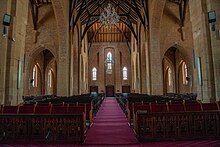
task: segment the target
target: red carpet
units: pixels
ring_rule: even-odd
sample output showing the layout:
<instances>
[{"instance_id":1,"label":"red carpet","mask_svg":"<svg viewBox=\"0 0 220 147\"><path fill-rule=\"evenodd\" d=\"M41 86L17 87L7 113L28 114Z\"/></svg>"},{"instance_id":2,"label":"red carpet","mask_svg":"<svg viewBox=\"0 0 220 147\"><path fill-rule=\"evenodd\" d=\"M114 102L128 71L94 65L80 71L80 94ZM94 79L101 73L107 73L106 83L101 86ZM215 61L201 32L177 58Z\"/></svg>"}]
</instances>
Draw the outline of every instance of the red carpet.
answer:
<instances>
[{"instance_id":1,"label":"red carpet","mask_svg":"<svg viewBox=\"0 0 220 147\"><path fill-rule=\"evenodd\" d=\"M115 98L106 98L103 102L93 122L93 126L88 130L87 135L85 142L85 145L138 145L138 143L136 138L132 130L128 125L127 119L125 115L119 106Z\"/></svg>"}]
</instances>

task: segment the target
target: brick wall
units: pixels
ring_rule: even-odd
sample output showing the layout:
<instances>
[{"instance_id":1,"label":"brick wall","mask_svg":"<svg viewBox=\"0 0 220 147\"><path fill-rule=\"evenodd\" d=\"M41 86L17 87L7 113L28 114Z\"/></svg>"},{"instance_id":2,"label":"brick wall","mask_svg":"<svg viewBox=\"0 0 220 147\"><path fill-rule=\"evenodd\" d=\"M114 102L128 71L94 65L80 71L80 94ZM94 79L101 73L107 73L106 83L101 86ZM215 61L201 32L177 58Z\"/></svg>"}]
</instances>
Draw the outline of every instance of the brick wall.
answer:
<instances>
[{"instance_id":1,"label":"brick wall","mask_svg":"<svg viewBox=\"0 0 220 147\"><path fill-rule=\"evenodd\" d=\"M122 85L130 85L131 83L131 64L130 66L131 60L130 53L128 48L127 47L126 43L94 43L91 48L90 50L89 57L89 68L88 72L89 78L89 86L99 86L98 89L100 93L103 90L105 93L105 86L110 85L114 85L115 89L115 92L121 92L122 90ZM110 50L111 54L112 52L114 63L112 71L112 74L106 74L106 67L104 63L104 61L106 58L107 54ZM124 66L127 67L128 71L128 80L123 80L122 74L122 70ZM92 67L96 67L98 72L97 76L97 80L95 81L92 80ZM120 58L121 55L121 60Z\"/></svg>"}]
</instances>

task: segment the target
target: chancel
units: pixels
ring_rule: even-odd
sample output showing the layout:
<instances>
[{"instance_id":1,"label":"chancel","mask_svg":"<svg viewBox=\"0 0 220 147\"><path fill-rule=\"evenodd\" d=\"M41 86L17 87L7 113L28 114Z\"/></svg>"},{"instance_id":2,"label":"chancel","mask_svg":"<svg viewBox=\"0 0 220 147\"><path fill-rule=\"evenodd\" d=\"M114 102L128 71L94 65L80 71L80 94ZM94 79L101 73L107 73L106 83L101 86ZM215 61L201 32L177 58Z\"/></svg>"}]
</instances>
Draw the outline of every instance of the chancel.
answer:
<instances>
[{"instance_id":1,"label":"chancel","mask_svg":"<svg viewBox=\"0 0 220 147\"><path fill-rule=\"evenodd\" d=\"M190 147L197 146L220 146L220 57L220 23L219 19L220 9L220 1L209 0L0 0L0 18L1 22L0 27L2 33L0 39L0 146L114 146L186 146Z\"/></svg>"}]
</instances>

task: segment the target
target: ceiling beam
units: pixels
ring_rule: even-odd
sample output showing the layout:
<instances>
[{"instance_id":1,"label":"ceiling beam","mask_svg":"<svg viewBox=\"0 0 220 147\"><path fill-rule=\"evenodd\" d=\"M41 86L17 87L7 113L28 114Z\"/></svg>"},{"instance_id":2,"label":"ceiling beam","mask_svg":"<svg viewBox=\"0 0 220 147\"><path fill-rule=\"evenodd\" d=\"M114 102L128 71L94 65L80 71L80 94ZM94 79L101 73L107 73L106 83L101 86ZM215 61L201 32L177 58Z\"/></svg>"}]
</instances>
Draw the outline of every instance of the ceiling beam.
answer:
<instances>
[{"instance_id":1,"label":"ceiling beam","mask_svg":"<svg viewBox=\"0 0 220 147\"><path fill-rule=\"evenodd\" d=\"M30 0L31 7L31 11L33 23L34 30L37 30L38 14L38 9L37 5L36 5L34 0Z\"/></svg>"},{"instance_id":2,"label":"ceiling beam","mask_svg":"<svg viewBox=\"0 0 220 147\"><path fill-rule=\"evenodd\" d=\"M184 26L185 24L185 19L187 11L187 7L189 2L189 0L181 0L181 3L179 5L179 11L181 23L181 26Z\"/></svg>"},{"instance_id":3,"label":"ceiling beam","mask_svg":"<svg viewBox=\"0 0 220 147\"><path fill-rule=\"evenodd\" d=\"M74 20L70 20L72 23L72 28L74 29L77 23L80 18L80 17L84 11L88 8L88 6L92 5L94 2L97 2L97 0L92 0L88 3L86 3L86 0L83 0L83 1L80 6L80 9L79 9L75 19L74 18L73 16L72 19ZM74 9L73 12L74 14Z\"/></svg>"},{"instance_id":4,"label":"ceiling beam","mask_svg":"<svg viewBox=\"0 0 220 147\"><path fill-rule=\"evenodd\" d=\"M189 2L189 0L169 0L169 1L178 5L179 7L179 13L180 25L182 28L185 24L185 18L187 13L187 9Z\"/></svg>"},{"instance_id":5,"label":"ceiling beam","mask_svg":"<svg viewBox=\"0 0 220 147\"><path fill-rule=\"evenodd\" d=\"M136 2L134 1L135 2L135 6L132 5L129 1L125 0L120 0L124 2L124 5L125 3L128 7L132 8L132 10L136 13L140 20L143 25L144 25L144 20L141 15L139 8L137 6Z\"/></svg>"},{"instance_id":6,"label":"ceiling beam","mask_svg":"<svg viewBox=\"0 0 220 147\"><path fill-rule=\"evenodd\" d=\"M96 19L92 21L89 19L87 22L86 26L81 37L81 39L82 41L85 36L87 32L93 24L97 22L99 20L97 19Z\"/></svg>"},{"instance_id":7,"label":"ceiling beam","mask_svg":"<svg viewBox=\"0 0 220 147\"><path fill-rule=\"evenodd\" d=\"M127 39L127 37L123 31L116 25L115 24L116 27L120 32L126 40L127 45L130 52L131 54L131 48L129 44L129 40L130 41L128 37Z\"/></svg>"},{"instance_id":8,"label":"ceiling beam","mask_svg":"<svg viewBox=\"0 0 220 147\"><path fill-rule=\"evenodd\" d=\"M120 19L130 30L134 36L136 40L138 39L137 36L137 34L136 34L132 25L129 20L129 22L125 21L127 20Z\"/></svg>"},{"instance_id":9,"label":"ceiling beam","mask_svg":"<svg viewBox=\"0 0 220 147\"><path fill-rule=\"evenodd\" d=\"M31 7L31 11L33 23L34 30L37 30L38 29L37 25L38 21L38 14L40 6L42 6L46 5L51 4L51 1L47 0L46 1L44 0L39 1L41 0L29 0L30 2Z\"/></svg>"},{"instance_id":10,"label":"ceiling beam","mask_svg":"<svg viewBox=\"0 0 220 147\"><path fill-rule=\"evenodd\" d=\"M145 26L146 28L149 24L149 14L148 1L146 0L141 0L142 6L144 10L144 18Z\"/></svg>"}]
</instances>

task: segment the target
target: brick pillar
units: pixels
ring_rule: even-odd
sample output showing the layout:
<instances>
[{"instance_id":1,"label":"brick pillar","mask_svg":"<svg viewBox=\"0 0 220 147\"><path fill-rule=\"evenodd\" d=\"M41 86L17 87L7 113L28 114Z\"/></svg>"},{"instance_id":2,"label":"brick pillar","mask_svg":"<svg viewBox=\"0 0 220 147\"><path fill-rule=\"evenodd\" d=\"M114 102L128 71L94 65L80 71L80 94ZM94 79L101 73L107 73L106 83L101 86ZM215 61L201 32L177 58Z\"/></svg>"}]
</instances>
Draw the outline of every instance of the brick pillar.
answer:
<instances>
[{"instance_id":1,"label":"brick pillar","mask_svg":"<svg viewBox=\"0 0 220 147\"><path fill-rule=\"evenodd\" d=\"M57 72L57 95L68 96L69 94L69 62L70 64L69 57L69 25L68 21L69 22L68 18L65 17L64 13L65 12L63 9L61 0L52 0L52 3L55 15L57 22L58 33L59 39L59 49L58 53Z\"/></svg>"},{"instance_id":2,"label":"brick pillar","mask_svg":"<svg viewBox=\"0 0 220 147\"><path fill-rule=\"evenodd\" d=\"M215 101L214 77L212 53L210 33L210 28L208 23L207 14L207 3L203 1L197 0L193 1L191 1L190 6L191 17L193 34L193 40L195 53L196 63L196 68L195 72L196 72L197 86L198 99L203 100L201 101L206 102ZM200 58L201 62L200 66L201 72L199 70L198 65L198 58ZM193 13L196 8L197 12L201 12L199 13ZM197 74L201 73L201 79ZM200 83L200 78L201 80L202 82Z\"/></svg>"},{"instance_id":3,"label":"brick pillar","mask_svg":"<svg viewBox=\"0 0 220 147\"><path fill-rule=\"evenodd\" d=\"M162 63L160 43L160 24L162 20L162 16L164 9L166 1L167 0L161 0L159 1L153 1L152 14L150 14L150 30L150 41L149 39L150 45L149 43L150 51L150 64L151 90L151 94L160 95L164 94L163 93L163 80Z\"/></svg>"},{"instance_id":4,"label":"brick pillar","mask_svg":"<svg viewBox=\"0 0 220 147\"><path fill-rule=\"evenodd\" d=\"M8 32L8 36L6 37L7 41L7 58L6 69L5 90L5 104L8 105L16 105L22 101L23 90L22 75L23 74L22 69L24 61L24 54L25 42L26 28L28 16L28 6L29 2L28 0L20 1L14 1L11 0L7 1L7 12L4 12L10 14L12 17L11 21L12 21Z\"/></svg>"}]
</instances>

